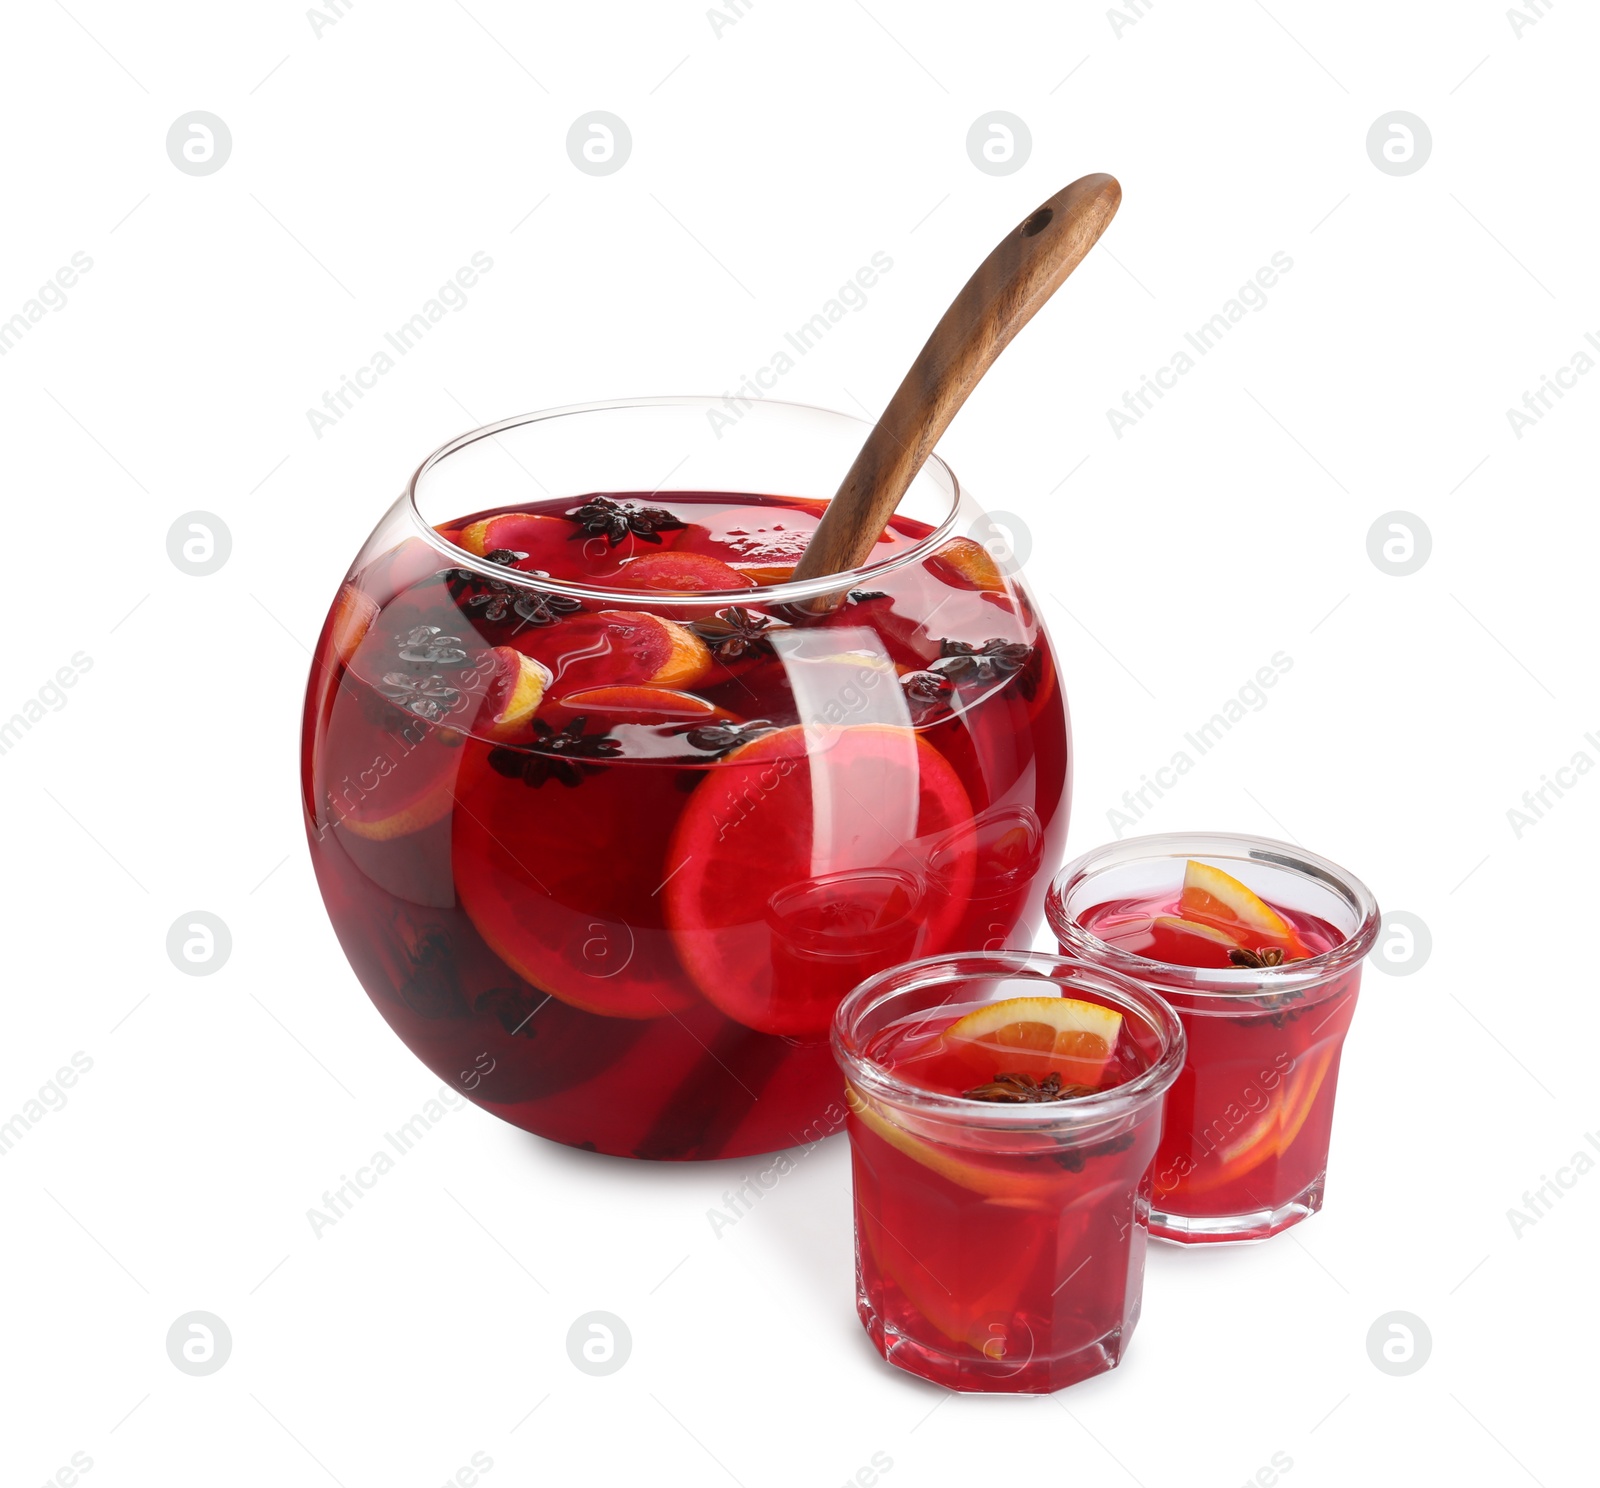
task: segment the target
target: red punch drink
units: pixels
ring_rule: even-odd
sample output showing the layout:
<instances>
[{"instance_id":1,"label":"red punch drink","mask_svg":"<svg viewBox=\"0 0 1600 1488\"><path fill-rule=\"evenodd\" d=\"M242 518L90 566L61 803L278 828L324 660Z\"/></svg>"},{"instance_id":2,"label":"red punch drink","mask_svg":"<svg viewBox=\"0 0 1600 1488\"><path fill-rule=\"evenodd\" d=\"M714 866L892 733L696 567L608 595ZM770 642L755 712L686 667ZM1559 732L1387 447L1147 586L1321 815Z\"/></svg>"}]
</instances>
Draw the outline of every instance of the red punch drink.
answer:
<instances>
[{"instance_id":1,"label":"red punch drink","mask_svg":"<svg viewBox=\"0 0 1600 1488\"><path fill-rule=\"evenodd\" d=\"M1363 959L1377 934L1378 910L1365 886L1333 865L1290 846L1259 839L1196 835L1128 840L1080 858L1059 875L1050 902L1050 918L1065 951L1134 976L1174 1004L1188 1033L1188 1060L1168 1096L1165 1129L1154 1169L1151 1232L1188 1243L1265 1239L1321 1208L1341 1050L1354 1013Z\"/></svg>"},{"instance_id":2,"label":"red punch drink","mask_svg":"<svg viewBox=\"0 0 1600 1488\"><path fill-rule=\"evenodd\" d=\"M464 451L478 462L445 482L444 500L519 483L520 500L421 524L414 504L396 508L341 587L317 647L305 716L305 811L319 884L344 950L383 1017L434 1071L504 1118L549 1138L609 1153L667 1159L731 1157L811 1141L843 1119L826 1033L837 1002L863 977L916 956L1001 943L1041 907L1045 872L1066 832L1067 730L1053 659L1028 596L980 544L950 531L958 510L893 518L868 567L809 588L788 581L826 502L719 490L622 489L530 500L520 467L479 433ZM519 456L543 481L560 479L559 450ZM575 469L594 462L603 432L571 450Z\"/></svg>"},{"instance_id":3,"label":"red punch drink","mask_svg":"<svg viewBox=\"0 0 1600 1488\"><path fill-rule=\"evenodd\" d=\"M859 1314L874 1344L889 1362L955 1390L1048 1393L1117 1365L1140 1313L1151 1168L1161 1127L1161 1098L1183 1062L1183 1032L1171 1008L1126 978L1052 956L1004 951L927 960L874 977L845 1000L835 1022L835 1051L845 1072L854 1169Z\"/></svg>"}]
</instances>

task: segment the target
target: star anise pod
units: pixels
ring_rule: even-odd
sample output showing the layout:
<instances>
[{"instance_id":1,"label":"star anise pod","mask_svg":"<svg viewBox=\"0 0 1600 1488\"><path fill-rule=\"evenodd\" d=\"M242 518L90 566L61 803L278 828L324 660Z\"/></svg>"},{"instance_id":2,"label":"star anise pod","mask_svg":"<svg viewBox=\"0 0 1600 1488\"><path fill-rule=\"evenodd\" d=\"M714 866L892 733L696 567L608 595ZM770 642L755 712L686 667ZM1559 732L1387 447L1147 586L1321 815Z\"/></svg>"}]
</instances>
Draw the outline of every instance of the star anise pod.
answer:
<instances>
[{"instance_id":1,"label":"star anise pod","mask_svg":"<svg viewBox=\"0 0 1600 1488\"><path fill-rule=\"evenodd\" d=\"M477 610L485 621L498 624L514 617L524 624L538 626L553 625L566 615L579 611L583 606L581 600L526 587L519 583L491 578L468 570L457 568L442 573L453 597L459 602L464 598L468 610ZM528 555L515 550L497 549L484 555L488 561L509 567ZM523 571L527 579L546 579L551 576L545 570Z\"/></svg>"},{"instance_id":2,"label":"star anise pod","mask_svg":"<svg viewBox=\"0 0 1600 1488\"><path fill-rule=\"evenodd\" d=\"M640 506L637 502L616 500L596 494L577 507L566 512L565 517L579 523L579 531L572 534L571 541L604 535L611 547L617 546L631 534L647 542L661 544L660 532L685 529L688 524L662 508Z\"/></svg>"},{"instance_id":3,"label":"star anise pod","mask_svg":"<svg viewBox=\"0 0 1600 1488\"><path fill-rule=\"evenodd\" d=\"M407 663L430 667L465 662L467 655L458 636L443 633L442 627L434 625L418 625L403 635L395 637L399 659Z\"/></svg>"},{"instance_id":4,"label":"star anise pod","mask_svg":"<svg viewBox=\"0 0 1600 1488\"><path fill-rule=\"evenodd\" d=\"M852 603L864 603L888 597L887 592L860 589L848 591L848 600Z\"/></svg>"},{"instance_id":5,"label":"star anise pod","mask_svg":"<svg viewBox=\"0 0 1600 1488\"><path fill-rule=\"evenodd\" d=\"M576 787L585 776L595 774L601 766L595 762L612 758L621 753L623 745L605 732L586 734L587 716L578 716L559 731L542 719L533 719L533 739L523 747L499 746L489 751L488 764L499 773L509 778L518 778L531 787L538 787L553 779L568 787Z\"/></svg>"},{"instance_id":6,"label":"star anise pod","mask_svg":"<svg viewBox=\"0 0 1600 1488\"><path fill-rule=\"evenodd\" d=\"M718 611L711 617L690 622L690 628L705 641L713 656L722 661L736 660L746 656L771 655L774 651L770 637L765 633L772 627L781 623L768 616L756 613L738 605L732 605Z\"/></svg>"},{"instance_id":7,"label":"star anise pod","mask_svg":"<svg viewBox=\"0 0 1600 1488\"><path fill-rule=\"evenodd\" d=\"M1021 669L1029 660L1033 648L1025 644L994 638L977 645L949 639L941 640L941 658L931 663L929 669L958 681L988 682L1009 677Z\"/></svg>"},{"instance_id":8,"label":"star anise pod","mask_svg":"<svg viewBox=\"0 0 1600 1488\"><path fill-rule=\"evenodd\" d=\"M408 930L402 930L403 947L409 974L397 989L400 997L413 1012L430 1019L464 1014L466 1009L459 990L457 968L453 949L447 933L439 926L428 926L413 934Z\"/></svg>"},{"instance_id":9,"label":"star anise pod","mask_svg":"<svg viewBox=\"0 0 1600 1488\"><path fill-rule=\"evenodd\" d=\"M1232 965L1239 968L1260 969L1283 965L1286 959L1284 951L1280 947L1271 946L1253 950L1240 946L1229 951L1228 958Z\"/></svg>"},{"instance_id":10,"label":"star anise pod","mask_svg":"<svg viewBox=\"0 0 1600 1488\"><path fill-rule=\"evenodd\" d=\"M508 1035L535 1038L535 1031L530 1025L532 1016L548 999L548 995L537 1000L526 990L507 987L494 987L478 995L474 1005L475 1011L481 1013L488 1012L494 1016Z\"/></svg>"},{"instance_id":11,"label":"star anise pod","mask_svg":"<svg viewBox=\"0 0 1600 1488\"><path fill-rule=\"evenodd\" d=\"M999 1103L1043 1103L1075 1098L1095 1093L1094 1088L1078 1084L1063 1084L1058 1072L1050 1072L1041 1081L1023 1072L996 1073L992 1081L964 1092L964 1098Z\"/></svg>"},{"instance_id":12,"label":"star anise pod","mask_svg":"<svg viewBox=\"0 0 1600 1488\"><path fill-rule=\"evenodd\" d=\"M925 670L907 673L899 679L914 722L920 724L951 710L955 689L953 681L939 672Z\"/></svg>"},{"instance_id":13,"label":"star anise pod","mask_svg":"<svg viewBox=\"0 0 1600 1488\"><path fill-rule=\"evenodd\" d=\"M776 725L766 720L754 720L742 723L722 723L696 726L688 730L684 737L692 747L719 756L752 739L775 730Z\"/></svg>"},{"instance_id":14,"label":"star anise pod","mask_svg":"<svg viewBox=\"0 0 1600 1488\"><path fill-rule=\"evenodd\" d=\"M420 676L399 672L389 672L383 676L380 686L384 694L401 709L431 722L440 722L449 715L461 697L460 692L446 683L438 674Z\"/></svg>"}]
</instances>

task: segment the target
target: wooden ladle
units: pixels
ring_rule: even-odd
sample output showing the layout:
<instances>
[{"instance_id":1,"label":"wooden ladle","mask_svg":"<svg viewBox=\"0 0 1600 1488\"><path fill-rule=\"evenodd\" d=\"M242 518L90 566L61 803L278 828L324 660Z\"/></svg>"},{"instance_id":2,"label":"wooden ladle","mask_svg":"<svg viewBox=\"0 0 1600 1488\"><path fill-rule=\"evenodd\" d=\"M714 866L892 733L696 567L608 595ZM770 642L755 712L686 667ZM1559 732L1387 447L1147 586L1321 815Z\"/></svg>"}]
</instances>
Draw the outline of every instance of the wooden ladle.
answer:
<instances>
[{"instance_id":1,"label":"wooden ladle","mask_svg":"<svg viewBox=\"0 0 1600 1488\"><path fill-rule=\"evenodd\" d=\"M1110 174L1093 174L1078 179L1048 199L1006 235L981 264L945 312L870 433L825 512L792 578L797 581L855 569L863 564L909 486L960 407L1000 353L1066 279L1102 235L1120 205L1121 186ZM838 601L825 599L817 603L825 608Z\"/></svg>"}]
</instances>

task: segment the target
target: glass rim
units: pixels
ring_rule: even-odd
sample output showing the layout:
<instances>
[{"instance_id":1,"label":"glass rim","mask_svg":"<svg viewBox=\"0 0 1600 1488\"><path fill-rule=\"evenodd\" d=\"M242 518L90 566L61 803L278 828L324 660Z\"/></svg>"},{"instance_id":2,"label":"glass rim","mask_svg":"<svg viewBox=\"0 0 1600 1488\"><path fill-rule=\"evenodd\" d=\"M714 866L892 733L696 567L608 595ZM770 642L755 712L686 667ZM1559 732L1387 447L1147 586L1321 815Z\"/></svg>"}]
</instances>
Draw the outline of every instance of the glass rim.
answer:
<instances>
[{"instance_id":1,"label":"glass rim","mask_svg":"<svg viewBox=\"0 0 1600 1488\"><path fill-rule=\"evenodd\" d=\"M735 589L683 591L621 589L569 580L535 579L525 572L491 563L449 542L421 515L417 490L425 475L447 457L476 442L518 428L566 416L644 408L723 406L724 399L708 395L664 395L578 403L517 415L467 431L442 444L423 460L406 484L401 500L420 537L458 568L531 590L585 600L609 601L626 608L746 602L769 606L797 604L853 587L863 581L922 561L953 535L964 493L955 472L937 452L931 452L913 480L927 471L948 492L949 509L941 524L908 550L856 568L811 579ZM875 425L850 413L787 400L762 399L759 406L797 410L849 421L861 427L864 437Z\"/></svg>"},{"instance_id":2,"label":"glass rim","mask_svg":"<svg viewBox=\"0 0 1600 1488\"><path fill-rule=\"evenodd\" d=\"M1069 955L1085 958L1143 982L1157 981L1165 990L1203 993L1221 998L1257 999L1265 993L1316 986L1339 976L1361 962L1374 945L1382 916L1373 893L1360 879L1327 858L1280 840L1249 834L1202 832L1179 832L1127 838L1092 849L1065 865L1054 877L1046 894L1046 919ZM1226 858L1230 856L1277 866L1324 883L1345 898L1357 915L1357 927L1338 945L1315 956L1274 966L1213 968L1184 966L1123 950L1099 938L1065 908L1069 891L1107 869L1135 861L1188 858Z\"/></svg>"},{"instance_id":3,"label":"glass rim","mask_svg":"<svg viewBox=\"0 0 1600 1488\"><path fill-rule=\"evenodd\" d=\"M831 1051L851 1086L897 1107L991 1130L1041 1130L1085 1127L1126 1115L1163 1096L1182 1069L1187 1055L1187 1034L1177 1013L1158 992L1121 972L1061 953L1005 949L938 954L886 969L858 984L836 1008L830 1032ZM925 987L1004 975L1037 976L1069 993L1072 983L1062 978L1062 970L1087 974L1088 990L1102 992L1138 1015L1165 1043L1161 1055L1133 1079L1094 1094L1053 1102L1014 1104L990 1102L934 1091L899 1077L864 1053L853 1025L888 997Z\"/></svg>"}]
</instances>

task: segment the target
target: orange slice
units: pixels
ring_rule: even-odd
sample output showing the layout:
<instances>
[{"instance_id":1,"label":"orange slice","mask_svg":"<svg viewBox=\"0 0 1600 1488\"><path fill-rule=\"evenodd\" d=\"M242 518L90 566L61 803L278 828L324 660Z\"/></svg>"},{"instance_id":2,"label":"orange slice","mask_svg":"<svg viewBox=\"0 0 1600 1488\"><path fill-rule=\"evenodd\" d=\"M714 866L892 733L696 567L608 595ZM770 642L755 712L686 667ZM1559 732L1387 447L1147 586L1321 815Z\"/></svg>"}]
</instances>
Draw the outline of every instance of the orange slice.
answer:
<instances>
[{"instance_id":1,"label":"orange slice","mask_svg":"<svg viewBox=\"0 0 1600 1488\"><path fill-rule=\"evenodd\" d=\"M1253 949L1276 945L1291 957L1306 957L1311 954L1286 921L1242 882L1212 865L1193 860L1187 861L1179 906L1184 919L1217 928L1233 936L1239 943Z\"/></svg>"},{"instance_id":2,"label":"orange slice","mask_svg":"<svg viewBox=\"0 0 1600 1488\"><path fill-rule=\"evenodd\" d=\"M957 582L960 586L980 591L1004 593L1006 589L1005 581L993 556L984 546L970 538L957 538L939 550L930 560L931 565L944 576Z\"/></svg>"},{"instance_id":3,"label":"orange slice","mask_svg":"<svg viewBox=\"0 0 1600 1488\"><path fill-rule=\"evenodd\" d=\"M1054 1072L1064 1085L1097 1086L1116 1044L1123 1015L1095 1003L1061 997L1017 997L985 1005L953 1023L943 1034L947 1047L970 1046L960 1052L982 1073L974 1083L981 1083L1002 1072L1018 1072L1040 1079Z\"/></svg>"},{"instance_id":4,"label":"orange slice","mask_svg":"<svg viewBox=\"0 0 1600 1488\"><path fill-rule=\"evenodd\" d=\"M561 708L575 714L602 715L614 722L648 725L694 722L705 723L732 719L734 715L698 695L684 691L645 685L599 686L571 693L559 699Z\"/></svg>"},{"instance_id":5,"label":"orange slice","mask_svg":"<svg viewBox=\"0 0 1600 1488\"><path fill-rule=\"evenodd\" d=\"M508 646L498 646L491 649L492 669L486 692L487 731L496 739L511 739L521 734L538 709L552 678L551 672L541 662Z\"/></svg>"}]
</instances>

